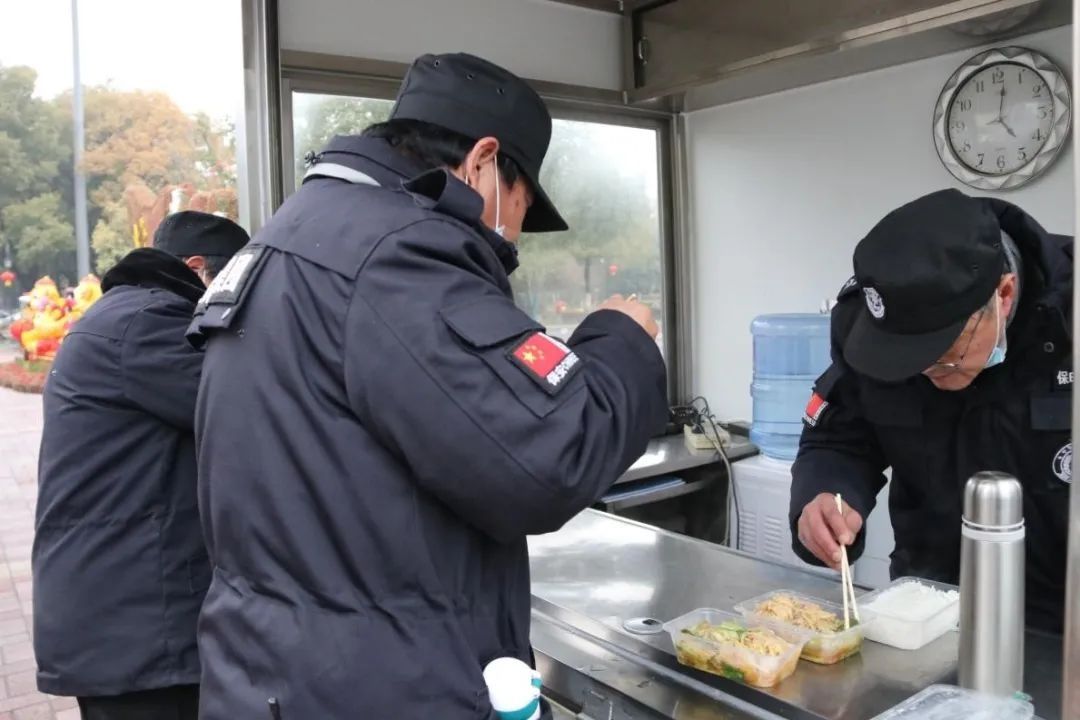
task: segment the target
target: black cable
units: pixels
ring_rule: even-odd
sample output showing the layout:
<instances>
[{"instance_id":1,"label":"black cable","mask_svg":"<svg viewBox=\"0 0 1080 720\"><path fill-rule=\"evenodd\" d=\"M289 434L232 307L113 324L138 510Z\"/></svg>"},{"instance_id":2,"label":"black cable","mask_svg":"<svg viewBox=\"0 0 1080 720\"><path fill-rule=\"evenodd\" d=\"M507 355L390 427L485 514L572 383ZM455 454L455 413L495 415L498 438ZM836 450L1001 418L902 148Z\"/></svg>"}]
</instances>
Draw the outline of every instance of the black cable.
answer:
<instances>
[{"instance_id":1,"label":"black cable","mask_svg":"<svg viewBox=\"0 0 1080 720\"><path fill-rule=\"evenodd\" d=\"M712 443L721 457L726 469L728 480L728 488L734 508L735 518L739 522L739 505L732 466L722 444L719 440L719 431L713 414L706 399L701 396L697 396L690 402L689 406L694 409L698 416L695 429L703 433ZM731 515L730 508L726 508L727 512L727 520L725 530L726 544L732 548L731 525ZM705 430L703 420L708 420L713 432L712 437ZM738 550L738 538L737 535L734 539L734 548ZM702 405L702 409L698 410L695 406L699 401Z\"/></svg>"}]
</instances>

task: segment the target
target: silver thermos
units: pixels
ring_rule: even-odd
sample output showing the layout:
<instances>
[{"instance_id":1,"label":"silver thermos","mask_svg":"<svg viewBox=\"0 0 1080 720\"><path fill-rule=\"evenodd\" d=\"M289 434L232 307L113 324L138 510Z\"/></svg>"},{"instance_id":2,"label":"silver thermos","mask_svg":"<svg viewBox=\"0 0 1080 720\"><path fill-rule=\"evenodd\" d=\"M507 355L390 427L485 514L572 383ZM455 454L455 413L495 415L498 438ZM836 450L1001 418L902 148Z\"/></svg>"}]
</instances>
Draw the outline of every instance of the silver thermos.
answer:
<instances>
[{"instance_id":1,"label":"silver thermos","mask_svg":"<svg viewBox=\"0 0 1080 720\"><path fill-rule=\"evenodd\" d=\"M964 493L961 550L959 683L961 687L1001 696L1009 696L1023 689L1025 582L1025 538L1022 487L1013 476L996 472L980 472L968 480Z\"/></svg>"}]
</instances>

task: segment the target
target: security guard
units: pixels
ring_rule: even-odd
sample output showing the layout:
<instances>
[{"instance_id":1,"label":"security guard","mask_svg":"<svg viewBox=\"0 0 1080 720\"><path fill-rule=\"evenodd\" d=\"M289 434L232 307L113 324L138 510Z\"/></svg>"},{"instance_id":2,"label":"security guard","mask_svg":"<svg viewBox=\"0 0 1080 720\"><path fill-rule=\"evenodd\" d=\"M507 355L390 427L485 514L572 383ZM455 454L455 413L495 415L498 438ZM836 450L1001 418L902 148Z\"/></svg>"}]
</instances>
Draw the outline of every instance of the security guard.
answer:
<instances>
[{"instance_id":1,"label":"security guard","mask_svg":"<svg viewBox=\"0 0 1080 720\"><path fill-rule=\"evenodd\" d=\"M854 254L855 276L845 285L832 316L832 365L818 381L807 409L799 456L794 466L790 517L796 552L807 561L838 567L840 543L848 544L852 561L863 551L863 523L884 483L883 470L892 467L889 507L896 538L890 573L958 583L963 486L977 471L996 470L1013 474L1023 483L1027 544L1027 624L1054 632L1062 632L1068 501L1071 478L1071 407L1073 376L1071 350L1072 238L1048 234L1035 220L1008 202L946 190L928 195L890 213L859 243ZM841 516L832 494L841 493L846 505Z\"/></svg>"},{"instance_id":2,"label":"security guard","mask_svg":"<svg viewBox=\"0 0 1080 720\"><path fill-rule=\"evenodd\" d=\"M563 230L565 223L538 182L552 123L543 102L523 81L485 60L462 54L420 57L410 68L389 121L357 137L337 137L314 161L303 185L207 291L188 336L208 346L198 409L200 504L214 575L199 625L203 670L201 717L208 720L248 717L494 720L481 671L490 660L508 655L529 662L530 590L526 535L553 531L596 500L641 453L666 419L665 370L654 339L657 329L647 306L618 298L587 318L564 345L513 304L508 276L517 264L514 242L519 232Z\"/></svg>"},{"instance_id":3,"label":"security guard","mask_svg":"<svg viewBox=\"0 0 1080 720\"><path fill-rule=\"evenodd\" d=\"M184 339L197 302L216 273L249 239L245 230L226 218L185 210L167 217L155 232L154 247L132 250L103 276L103 295L70 330L58 353L43 394L44 425L39 464L39 489L32 560L34 587L34 641L38 688L45 693L77 696L83 720L196 720L200 670L194 629L211 573L198 518L194 419L202 356Z\"/></svg>"}]
</instances>

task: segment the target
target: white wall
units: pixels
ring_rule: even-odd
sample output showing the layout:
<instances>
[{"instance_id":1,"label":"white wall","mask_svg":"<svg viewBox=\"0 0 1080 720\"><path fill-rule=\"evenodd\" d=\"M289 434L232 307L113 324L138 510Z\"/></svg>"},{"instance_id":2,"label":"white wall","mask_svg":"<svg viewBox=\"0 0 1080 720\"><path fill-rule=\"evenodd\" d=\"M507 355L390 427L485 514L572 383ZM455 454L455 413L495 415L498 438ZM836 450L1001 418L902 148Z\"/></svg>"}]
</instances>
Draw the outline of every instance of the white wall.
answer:
<instances>
[{"instance_id":1,"label":"white wall","mask_svg":"<svg viewBox=\"0 0 1080 720\"><path fill-rule=\"evenodd\" d=\"M608 89L621 89L620 38L621 19L617 15L539 0L280 0L280 32L282 49L316 52L409 63L419 54L464 51L485 57L526 78Z\"/></svg>"},{"instance_id":2,"label":"white wall","mask_svg":"<svg viewBox=\"0 0 1080 720\"><path fill-rule=\"evenodd\" d=\"M975 51L965 51L694 113L688 117L695 278L694 389L707 397L720 418L751 418L752 345L749 326L754 315L777 312L815 312L825 297L833 297L851 273L851 254L856 243L888 211L927 192L951 186L965 189L939 163L931 136L931 117L940 89L952 72ZM1046 174L1028 186L998 195L1023 207L1052 232L1073 232L1072 150L1064 152ZM1071 75L1071 28L1061 28L1021 38L1013 43L1041 51Z\"/></svg>"}]
</instances>

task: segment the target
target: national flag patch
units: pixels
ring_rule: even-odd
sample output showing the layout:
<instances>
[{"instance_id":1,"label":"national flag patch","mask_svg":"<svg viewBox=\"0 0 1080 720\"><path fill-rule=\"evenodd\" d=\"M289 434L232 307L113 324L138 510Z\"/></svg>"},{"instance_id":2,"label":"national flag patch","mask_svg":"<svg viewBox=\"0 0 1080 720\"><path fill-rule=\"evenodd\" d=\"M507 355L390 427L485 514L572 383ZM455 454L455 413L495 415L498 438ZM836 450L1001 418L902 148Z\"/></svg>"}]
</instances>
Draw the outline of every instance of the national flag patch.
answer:
<instances>
[{"instance_id":1,"label":"national flag patch","mask_svg":"<svg viewBox=\"0 0 1080 720\"><path fill-rule=\"evenodd\" d=\"M581 359L567 346L544 333L536 332L527 337L508 352L508 358L545 391L553 395L567 385L571 377L581 369Z\"/></svg>"},{"instance_id":2,"label":"national flag patch","mask_svg":"<svg viewBox=\"0 0 1080 720\"><path fill-rule=\"evenodd\" d=\"M816 427L818 423L830 405L825 399L815 392L812 395L806 407L803 420L810 427Z\"/></svg>"}]
</instances>

